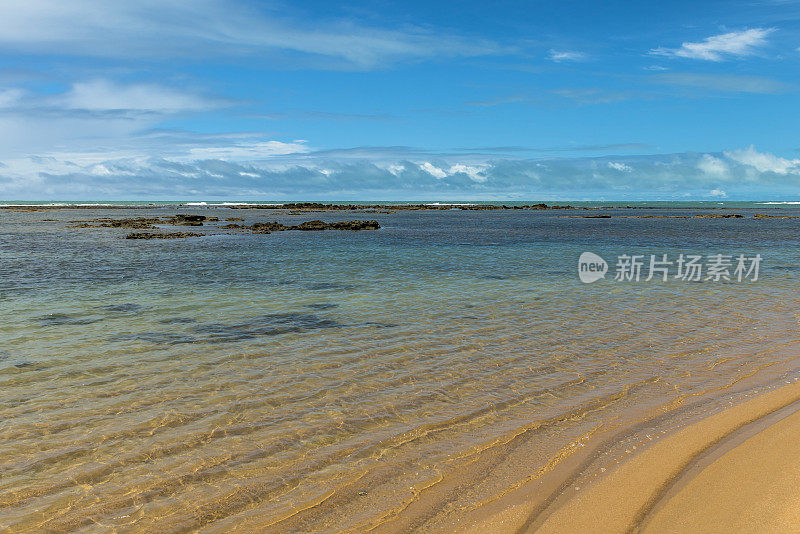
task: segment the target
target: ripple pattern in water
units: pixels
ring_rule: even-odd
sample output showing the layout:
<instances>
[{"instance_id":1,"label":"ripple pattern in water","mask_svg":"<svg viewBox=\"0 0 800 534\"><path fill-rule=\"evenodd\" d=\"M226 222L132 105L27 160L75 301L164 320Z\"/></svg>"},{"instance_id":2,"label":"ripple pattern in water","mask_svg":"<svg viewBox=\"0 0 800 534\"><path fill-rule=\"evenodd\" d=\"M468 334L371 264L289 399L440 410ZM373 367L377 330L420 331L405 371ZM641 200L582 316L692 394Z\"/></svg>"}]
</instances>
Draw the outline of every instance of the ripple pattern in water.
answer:
<instances>
[{"instance_id":1,"label":"ripple pattern in water","mask_svg":"<svg viewBox=\"0 0 800 534\"><path fill-rule=\"evenodd\" d=\"M85 209L0 214L0 338L0 525L23 532L117 529L127 531L320 531L364 528L392 518L426 488L440 484L448 470L475 463L468 485L431 516L431 526L553 466L578 439L621 421L624 414L730 386L746 376L792 357L798 337L797 232L793 220L565 219L560 212L402 212L376 215L384 229L372 233L288 232L265 235L218 235L177 241L129 242L118 229L67 229L70 220L88 216ZM586 249L608 258L624 253L760 253L765 257L761 281L754 283L579 283L574 269L578 255ZM297 216L246 210L246 218L297 223ZM91 211L91 216L138 216L139 212ZM504 449L524 434L525 448ZM147 214L172 215L175 208L157 208ZM341 221L341 213L319 217Z\"/></svg>"}]
</instances>

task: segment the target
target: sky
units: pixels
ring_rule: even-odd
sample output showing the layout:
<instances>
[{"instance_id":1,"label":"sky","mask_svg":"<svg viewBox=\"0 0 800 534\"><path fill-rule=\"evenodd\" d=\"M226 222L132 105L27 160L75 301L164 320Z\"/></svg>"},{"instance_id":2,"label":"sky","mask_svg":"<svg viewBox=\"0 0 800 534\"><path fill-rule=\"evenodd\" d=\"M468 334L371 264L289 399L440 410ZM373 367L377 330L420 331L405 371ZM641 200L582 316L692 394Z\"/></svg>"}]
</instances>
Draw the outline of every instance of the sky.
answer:
<instances>
[{"instance_id":1,"label":"sky","mask_svg":"<svg viewBox=\"0 0 800 534\"><path fill-rule=\"evenodd\" d=\"M800 200L800 0L714 1L535 1L273 2L249 0L6 0L0 4L0 200Z\"/></svg>"}]
</instances>

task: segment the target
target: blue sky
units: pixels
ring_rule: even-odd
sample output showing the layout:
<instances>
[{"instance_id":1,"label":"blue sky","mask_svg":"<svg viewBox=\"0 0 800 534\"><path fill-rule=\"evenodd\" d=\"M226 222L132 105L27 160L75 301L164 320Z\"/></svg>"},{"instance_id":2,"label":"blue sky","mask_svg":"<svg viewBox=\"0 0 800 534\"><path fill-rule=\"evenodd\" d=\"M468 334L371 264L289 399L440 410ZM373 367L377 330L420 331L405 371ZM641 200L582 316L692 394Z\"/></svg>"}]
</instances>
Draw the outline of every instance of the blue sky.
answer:
<instances>
[{"instance_id":1,"label":"blue sky","mask_svg":"<svg viewBox=\"0 0 800 534\"><path fill-rule=\"evenodd\" d=\"M0 199L317 199L408 200L755 199L800 199L800 140L796 134L800 94L800 2L785 0L737 2L294 2L147 0L136 1L26 0L0 4Z\"/></svg>"}]
</instances>

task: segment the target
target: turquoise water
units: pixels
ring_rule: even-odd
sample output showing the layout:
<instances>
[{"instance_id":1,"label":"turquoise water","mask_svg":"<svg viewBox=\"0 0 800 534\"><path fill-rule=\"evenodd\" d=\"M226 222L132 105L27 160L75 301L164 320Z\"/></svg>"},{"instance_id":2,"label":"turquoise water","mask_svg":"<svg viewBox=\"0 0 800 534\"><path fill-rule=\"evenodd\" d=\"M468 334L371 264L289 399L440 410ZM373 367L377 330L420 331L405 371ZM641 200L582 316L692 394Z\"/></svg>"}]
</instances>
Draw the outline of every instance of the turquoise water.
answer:
<instances>
[{"instance_id":1,"label":"turquoise water","mask_svg":"<svg viewBox=\"0 0 800 534\"><path fill-rule=\"evenodd\" d=\"M732 204L744 219L650 218L586 219L591 210L403 211L392 213L290 213L166 203L147 209L0 210L0 421L0 524L22 532L108 529L166 532L252 530L292 532L362 529L391 519L424 492L436 488L455 467L525 434L525 454L500 459L427 520L436 526L565 457L572 446L630 416L713 390L728 391L742 378L797 356L800 219L753 219L771 205ZM584 250L599 254L612 265L620 254L762 255L763 261L758 282L613 282L612 276L588 286L577 279L577 259ZM177 213L203 214L223 220L188 229L208 236L174 240L125 240L125 229L69 227L97 217L171 216ZM377 219L383 228L375 231L243 233L219 228L227 217L244 217L244 222ZM671 205L652 210L603 210L603 214L689 216L706 212ZM800 217L800 206L783 204L779 214Z\"/></svg>"}]
</instances>

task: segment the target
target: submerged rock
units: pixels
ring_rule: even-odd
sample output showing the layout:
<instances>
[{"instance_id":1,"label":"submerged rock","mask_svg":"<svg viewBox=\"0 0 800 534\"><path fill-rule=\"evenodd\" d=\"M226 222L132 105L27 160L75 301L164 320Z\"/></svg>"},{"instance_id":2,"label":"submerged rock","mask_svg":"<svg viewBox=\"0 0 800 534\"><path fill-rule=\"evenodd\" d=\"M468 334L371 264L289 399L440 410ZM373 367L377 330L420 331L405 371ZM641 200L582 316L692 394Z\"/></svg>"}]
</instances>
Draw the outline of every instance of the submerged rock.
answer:
<instances>
[{"instance_id":1,"label":"submerged rock","mask_svg":"<svg viewBox=\"0 0 800 534\"><path fill-rule=\"evenodd\" d=\"M125 312L123 313L141 311L143 308L143 306L138 304L132 303L125 303L121 304L101 306L100 308L106 311L115 312Z\"/></svg>"},{"instance_id":2,"label":"submerged rock","mask_svg":"<svg viewBox=\"0 0 800 534\"><path fill-rule=\"evenodd\" d=\"M757 219L791 219L800 218L800 216L782 215L757 214L754 214L754 218Z\"/></svg>"},{"instance_id":3,"label":"submerged rock","mask_svg":"<svg viewBox=\"0 0 800 534\"><path fill-rule=\"evenodd\" d=\"M46 326L77 325L88 325L99 321L102 319L94 318L83 318L61 313L54 313L33 318L41 325Z\"/></svg>"},{"instance_id":4,"label":"submerged rock","mask_svg":"<svg viewBox=\"0 0 800 534\"><path fill-rule=\"evenodd\" d=\"M330 303L316 303L312 304L309 304L305 305L305 307L317 310L325 310L332 309L338 307L338 304Z\"/></svg>"}]
</instances>

